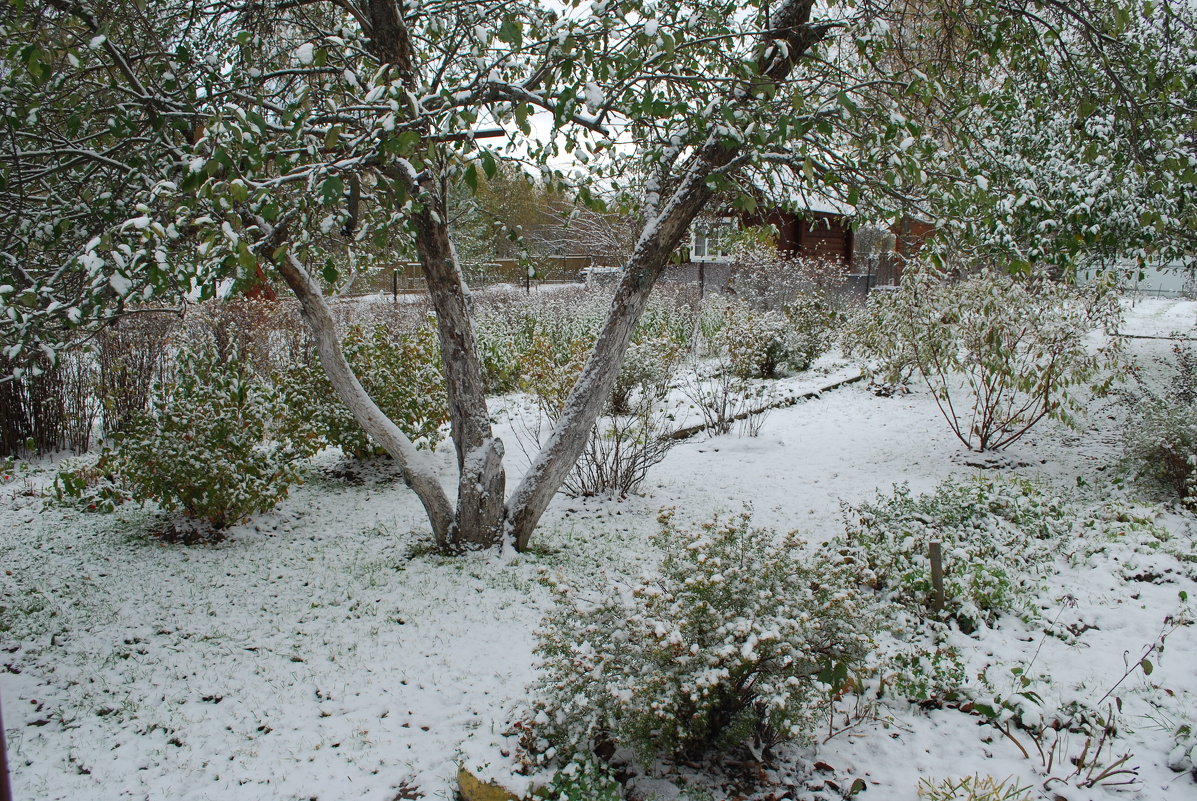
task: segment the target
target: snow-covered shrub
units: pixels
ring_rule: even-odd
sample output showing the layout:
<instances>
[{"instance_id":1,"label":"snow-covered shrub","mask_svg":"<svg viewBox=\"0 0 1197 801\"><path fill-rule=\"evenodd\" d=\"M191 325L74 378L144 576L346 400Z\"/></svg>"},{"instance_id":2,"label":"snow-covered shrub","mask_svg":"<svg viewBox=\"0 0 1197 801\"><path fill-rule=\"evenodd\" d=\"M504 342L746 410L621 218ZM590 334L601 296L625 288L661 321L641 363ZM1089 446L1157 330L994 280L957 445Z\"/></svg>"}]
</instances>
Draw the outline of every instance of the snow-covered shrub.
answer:
<instances>
[{"instance_id":1,"label":"snow-covered shrub","mask_svg":"<svg viewBox=\"0 0 1197 801\"><path fill-rule=\"evenodd\" d=\"M1039 421L1048 417L1074 426L1086 400L1077 389L1106 390L1119 372L1121 345L1115 334L1122 315L1115 294L1104 284L1083 291L1043 278L986 271L956 282L930 268L907 271L898 290L873 294L849 342L856 353L877 361L876 372L891 384L915 373L925 382L957 438L969 449L980 451L1000 450L1017 440ZM1105 338L1093 348L1088 339L1096 328Z\"/></svg>"},{"instance_id":2,"label":"snow-covered shrub","mask_svg":"<svg viewBox=\"0 0 1197 801\"><path fill-rule=\"evenodd\" d=\"M831 347L841 324L846 318L846 314L825 300L813 295L807 295L797 298L786 306L785 315L793 329L796 342L796 348L804 363L803 369L808 368L813 361Z\"/></svg>"},{"instance_id":3,"label":"snow-covered shrub","mask_svg":"<svg viewBox=\"0 0 1197 801\"><path fill-rule=\"evenodd\" d=\"M667 396L673 380L691 345L697 313L682 292L666 292L652 297L641 319L633 332L632 341L626 353L609 402L609 412L614 415L642 413L646 404L655 405Z\"/></svg>"},{"instance_id":4,"label":"snow-covered shrub","mask_svg":"<svg viewBox=\"0 0 1197 801\"><path fill-rule=\"evenodd\" d=\"M844 265L833 261L808 258L797 258L780 251L770 242L744 245L736 250L732 257L729 291L741 300L762 311L784 311L796 303L805 303L816 300L826 307L838 310L844 302L843 288L846 280Z\"/></svg>"},{"instance_id":5,"label":"snow-covered shrub","mask_svg":"<svg viewBox=\"0 0 1197 801\"><path fill-rule=\"evenodd\" d=\"M117 473L111 449L107 447L98 458L84 458L67 460L60 466L49 492L49 498L55 503L88 512L113 512L116 508L134 499Z\"/></svg>"},{"instance_id":6,"label":"snow-covered shrub","mask_svg":"<svg viewBox=\"0 0 1197 801\"><path fill-rule=\"evenodd\" d=\"M725 342L732 355L732 364L738 375L749 378L773 378L788 370L802 371L830 347L835 330L844 316L843 286L845 279L843 266L833 262L789 257L766 244L739 248L733 257L729 292L754 313L745 314L743 308L733 312L723 327Z\"/></svg>"},{"instance_id":7,"label":"snow-covered shrub","mask_svg":"<svg viewBox=\"0 0 1197 801\"><path fill-rule=\"evenodd\" d=\"M1126 464L1133 474L1167 491L1191 509L1197 509L1197 352L1177 346L1173 349L1176 356L1176 367L1169 388L1160 395L1147 391L1147 396L1139 401L1137 413L1131 417L1126 436Z\"/></svg>"},{"instance_id":8,"label":"snow-covered shrub","mask_svg":"<svg viewBox=\"0 0 1197 801\"><path fill-rule=\"evenodd\" d=\"M991 622L1001 613L1035 614L1034 594L1052 570L1052 564L1073 520L1067 506L1024 479L976 478L962 481L949 478L931 494L914 496L906 486L897 486L891 495L879 494L875 501L845 510L846 533L828 546L831 551L860 565L860 578L880 594L920 617L943 616L967 631ZM944 606L939 614L932 610L934 597L930 555L930 543L941 542Z\"/></svg>"},{"instance_id":9,"label":"snow-covered shrub","mask_svg":"<svg viewBox=\"0 0 1197 801\"><path fill-rule=\"evenodd\" d=\"M358 379L383 412L421 447L434 448L442 436L442 426L449 418L436 332L428 324L411 331L403 331L382 323L368 327L352 326L344 338L346 356ZM338 448L358 459L382 455L384 450L369 438L333 389L315 355L309 363L293 365L276 376L275 381L290 413L288 424L293 438L306 444L310 453L327 444Z\"/></svg>"},{"instance_id":10,"label":"snow-covered shrub","mask_svg":"<svg viewBox=\"0 0 1197 801\"><path fill-rule=\"evenodd\" d=\"M522 371L519 384L521 390L532 396L542 413L551 421L557 419L574 384L584 365L587 353L585 340L576 339L565 343L555 342L543 334L536 333L531 335L520 356Z\"/></svg>"},{"instance_id":11,"label":"snow-covered shrub","mask_svg":"<svg viewBox=\"0 0 1197 801\"><path fill-rule=\"evenodd\" d=\"M673 416L666 400L673 379L692 336L696 314L683 292L667 292L650 301L636 329L608 401L589 437L585 450L563 486L572 495L614 494L622 496L635 492L650 468L664 458L674 441L667 438ZM483 314L479 328L484 363L492 386L514 385L531 396L541 416L527 428L521 446L530 440L539 443L545 427L556 421L588 356L610 301L610 292L595 290L565 290L491 306Z\"/></svg>"},{"instance_id":12,"label":"snow-covered shrub","mask_svg":"<svg viewBox=\"0 0 1197 801\"><path fill-rule=\"evenodd\" d=\"M957 779L921 779L918 788L918 797L927 801L1029 801L1034 797L1031 786L1021 786L1012 776L999 780L987 775L983 776L978 774Z\"/></svg>"},{"instance_id":13,"label":"snow-covered shrub","mask_svg":"<svg viewBox=\"0 0 1197 801\"><path fill-rule=\"evenodd\" d=\"M1170 492L1189 508L1197 510L1197 404L1178 406L1161 403L1142 410L1127 438L1128 457L1135 473Z\"/></svg>"},{"instance_id":14,"label":"snow-covered shrub","mask_svg":"<svg viewBox=\"0 0 1197 801\"><path fill-rule=\"evenodd\" d=\"M182 512L186 518L217 531L277 505L300 478L298 452L284 434L285 411L280 394L252 377L243 361L222 359L211 350L181 353L176 383L157 387L151 413L135 421L116 443L108 463L135 500L156 502L165 510Z\"/></svg>"},{"instance_id":15,"label":"snow-covered shrub","mask_svg":"<svg viewBox=\"0 0 1197 801\"><path fill-rule=\"evenodd\" d=\"M536 797L545 801L622 801L624 796L622 787L605 764L595 758L579 758L562 766L547 785L536 793Z\"/></svg>"},{"instance_id":16,"label":"snow-covered shrub","mask_svg":"<svg viewBox=\"0 0 1197 801\"><path fill-rule=\"evenodd\" d=\"M177 336L180 346L194 350L213 348L222 359L242 361L256 377L266 380L305 355L314 345L310 329L303 321L296 303L254 298L231 298L206 301L188 308Z\"/></svg>"},{"instance_id":17,"label":"snow-covered shrub","mask_svg":"<svg viewBox=\"0 0 1197 801\"><path fill-rule=\"evenodd\" d=\"M820 300L813 296L796 299L783 309L760 310L742 301L724 302L721 306L724 319L715 331L713 340L708 343L709 350L715 357L726 353L729 367L736 376L747 379L755 378L775 379L788 373L807 369L815 359L830 347L834 325L834 313Z\"/></svg>"},{"instance_id":18,"label":"snow-covered shrub","mask_svg":"<svg viewBox=\"0 0 1197 801\"><path fill-rule=\"evenodd\" d=\"M660 336L653 338L642 337L630 344L609 400L609 412L614 415L635 414L637 408L648 402L665 399L672 380L684 356L683 346L670 338Z\"/></svg>"},{"instance_id":19,"label":"snow-covered shrub","mask_svg":"<svg viewBox=\"0 0 1197 801\"><path fill-rule=\"evenodd\" d=\"M557 355L566 356L570 343L581 341L592 342L604 320L610 301L610 294L606 291L583 289L576 289L531 296L512 308L510 312L518 340L523 343L530 342L534 336L539 335L561 347Z\"/></svg>"},{"instance_id":20,"label":"snow-covered shrub","mask_svg":"<svg viewBox=\"0 0 1197 801\"><path fill-rule=\"evenodd\" d=\"M610 494L621 497L637 492L651 468L662 461L677 441L668 436L674 417L668 398L672 380L682 360L682 348L666 337L631 343L606 408L589 434L587 445L574 468L563 484L564 491L579 496Z\"/></svg>"},{"instance_id":21,"label":"snow-covered shrub","mask_svg":"<svg viewBox=\"0 0 1197 801\"><path fill-rule=\"evenodd\" d=\"M0 384L0 455L15 456L53 453L64 449L83 454L90 448L93 424L101 408L94 355L85 346L61 351L54 362L42 357L22 371L17 369L17 362L0 353L0 374L6 377Z\"/></svg>"},{"instance_id":22,"label":"snow-covered shrub","mask_svg":"<svg viewBox=\"0 0 1197 801\"><path fill-rule=\"evenodd\" d=\"M665 435L672 416L648 400L624 415L601 415L589 435L586 446L573 469L562 484L563 490L570 495L583 497L609 495L622 499L637 492L652 468L663 460L676 442Z\"/></svg>"},{"instance_id":23,"label":"snow-covered shrub","mask_svg":"<svg viewBox=\"0 0 1197 801\"><path fill-rule=\"evenodd\" d=\"M696 340L693 344L692 351L696 357L717 357L721 355L722 333L727 323L728 316L726 307L735 301L727 296L715 294L706 296L699 307L694 330Z\"/></svg>"},{"instance_id":24,"label":"snow-covered shrub","mask_svg":"<svg viewBox=\"0 0 1197 801\"><path fill-rule=\"evenodd\" d=\"M610 301L609 293L603 290L575 288L528 296L508 296L479 305L476 324L480 355L489 392L501 394L526 388L525 383L539 379L527 375L526 362L530 354L535 358L542 356L547 343L552 363L566 365L574 358L579 343L593 343Z\"/></svg>"},{"instance_id":25,"label":"snow-covered shrub","mask_svg":"<svg viewBox=\"0 0 1197 801\"><path fill-rule=\"evenodd\" d=\"M624 497L637 491L650 469L664 459L675 441L667 437L673 416L665 402L671 379L680 361L680 349L668 340L654 340L631 345L608 404L589 433L586 446L577 463L563 484L564 491L577 496L608 494ZM565 351L569 356L564 363L557 361L561 346L538 334L522 358L524 373L521 379L521 387L533 397L544 421L550 424L556 420L588 354L587 342L579 340L569 343ZM538 439L541 432L537 427L531 434Z\"/></svg>"},{"instance_id":26,"label":"snow-covered shrub","mask_svg":"<svg viewBox=\"0 0 1197 801\"><path fill-rule=\"evenodd\" d=\"M750 745L761 747L809 735L830 697L843 690L852 666L859 665L871 647L872 609L836 562L817 561L796 534L752 527L748 514L716 518L696 528L682 527L665 511L655 543L665 553L660 569L626 586L621 581L589 591L557 584L558 602L541 630L537 652L543 662L528 725L528 746L533 755L558 764L611 747L630 749L646 763L658 757L699 756L716 749Z\"/></svg>"},{"instance_id":27,"label":"snow-covered shrub","mask_svg":"<svg viewBox=\"0 0 1197 801\"><path fill-rule=\"evenodd\" d=\"M739 318L753 313L748 305L727 296L715 295L706 298L700 309L695 326L697 340L690 366L680 376L679 386L681 393L702 416L704 427L713 434L727 434L750 408L753 394L760 394L761 389L747 376L753 372L752 368L738 369L733 365L732 328Z\"/></svg>"},{"instance_id":28,"label":"snow-covered shrub","mask_svg":"<svg viewBox=\"0 0 1197 801\"><path fill-rule=\"evenodd\" d=\"M729 355L729 367L736 377L774 379L791 370L797 371L809 367L809 354L803 350L803 340L782 311L758 311L744 304L732 304L727 307L727 321L722 331L723 345Z\"/></svg>"},{"instance_id":29,"label":"snow-covered shrub","mask_svg":"<svg viewBox=\"0 0 1197 801\"><path fill-rule=\"evenodd\" d=\"M496 392L517 388L525 373L523 362L526 351L533 351L535 359L541 356L547 342L554 364L565 365L573 361L583 345L588 352L600 329L611 301L610 290L568 289L541 295L511 298L482 307L479 312L477 327L481 352L488 379ZM664 289L651 297L632 335L633 344L669 342L680 348L688 347L693 333L696 313L685 291Z\"/></svg>"},{"instance_id":30,"label":"snow-covered shrub","mask_svg":"<svg viewBox=\"0 0 1197 801\"><path fill-rule=\"evenodd\" d=\"M691 287L660 286L655 289L633 334L633 342L651 340L666 340L683 349L691 346L699 311L696 294Z\"/></svg>"}]
</instances>

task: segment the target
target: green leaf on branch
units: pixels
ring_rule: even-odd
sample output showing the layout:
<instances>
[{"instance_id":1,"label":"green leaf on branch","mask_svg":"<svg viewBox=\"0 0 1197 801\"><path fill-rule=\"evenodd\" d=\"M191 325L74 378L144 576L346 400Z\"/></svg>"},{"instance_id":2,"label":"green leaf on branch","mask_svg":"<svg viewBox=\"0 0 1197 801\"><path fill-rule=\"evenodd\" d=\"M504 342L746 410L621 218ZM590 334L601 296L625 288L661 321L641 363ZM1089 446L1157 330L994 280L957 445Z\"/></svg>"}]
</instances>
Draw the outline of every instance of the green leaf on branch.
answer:
<instances>
[{"instance_id":1,"label":"green leaf on branch","mask_svg":"<svg viewBox=\"0 0 1197 801\"><path fill-rule=\"evenodd\" d=\"M750 214L756 211L757 206L757 202L751 195L740 193L732 203L733 208L746 212Z\"/></svg>"},{"instance_id":2,"label":"green leaf on branch","mask_svg":"<svg viewBox=\"0 0 1197 801\"><path fill-rule=\"evenodd\" d=\"M500 41L511 45L515 47L521 47L523 36L522 25L518 19L513 16L507 16L502 23L499 30L498 37Z\"/></svg>"},{"instance_id":3,"label":"green leaf on branch","mask_svg":"<svg viewBox=\"0 0 1197 801\"><path fill-rule=\"evenodd\" d=\"M319 191L322 205L331 206L339 202L343 196L344 192L344 183L340 176L331 176L321 183Z\"/></svg>"},{"instance_id":4,"label":"green leaf on branch","mask_svg":"<svg viewBox=\"0 0 1197 801\"><path fill-rule=\"evenodd\" d=\"M418 146L421 138L418 132L411 130L404 130L397 137L399 154L405 157L412 155Z\"/></svg>"},{"instance_id":5,"label":"green leaf on branch","mask_svg":"<svg viewBox=\"0 0 1197 801\"><path fill-rule=\"evenodd\" d=\"M489 180L493 180L498 173L498 166L492 153L488 151L482 151L480 158L485 176Z\"/></svg>"}]
</instances>

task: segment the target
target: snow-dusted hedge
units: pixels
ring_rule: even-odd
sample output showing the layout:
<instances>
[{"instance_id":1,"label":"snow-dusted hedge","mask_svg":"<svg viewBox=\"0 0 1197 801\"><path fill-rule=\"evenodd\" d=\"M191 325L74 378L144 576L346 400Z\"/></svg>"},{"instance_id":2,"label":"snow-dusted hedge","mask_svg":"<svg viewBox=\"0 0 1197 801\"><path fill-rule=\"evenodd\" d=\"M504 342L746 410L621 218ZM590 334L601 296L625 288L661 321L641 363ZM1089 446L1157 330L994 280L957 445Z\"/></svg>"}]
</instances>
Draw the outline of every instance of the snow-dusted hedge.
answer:
<instances>
[{"instance_id":1,"label":"snow-dusted hedge","mask_svg":"<svg viewBox=\"0 0 1197 801\"><path fill-rule=\"evenodd\" d=\"M870 649L875 622L870 604L852 589L851 576L841 567L814 559L798 536L752 527L748 515L718 517L696 528L682 526L666 511L656 543L665 553L660 569L627 586L615 584L590 591L558 584L558 603L541 630L538 652L543 662L528 726L528 747L536 757L562 765L610 747L629 749L643 761L751 744L760 747L812 734L816 717Z\"/></svg>"},{"instance_id":2,"label":"snow-dusted hedge","mask_svg":"<svg viewBox=\"0 0 1197 801\"><path fill-rule=\"evenodd\" d=\"M780 252L771 244L743 246L734 253L729 289L738 302L724 306L725 321L717 342L729 352L731 368L740 378L775 378L787 372L804 370L831 345L833 336L843 316L845 300L842 291L845 280L843 266L836 262L794 258Z\"/></svg>"},{"instance_id":3,"label":"snow-dusted hedge","mask_svg":"<svg viewBox=\"0 0 1197 801\"><path fill-rule=\"evenodd\" d=\"M500 394L527 388L540 378L529 374L528 359L542 360L547 356L554 364L564 367L578 359L579 349L585 346L583 357L597 336L611 302L611 289L578 288L558 290L539 295L492 298L480 304L476 324L481 358L489 392ZM684 290L662 287L654 293L633 333L633 345L665 342L683 350L690 345L697 313L690 297ZM627 387L627 378L621 378L622 386Z\"/></svg>"},{"instance_id":4,"label":"snow-dusted hedge","mask_svg":"<svg viewBox=\"0 0 1197 801\"><path fill-rule=\"evenodd\" d=\"M953 619L966 631L991 622L1002 613L1033 614L1035 590L1052 571L1052 563L1075 517L1064 503L1022 478L978 478L966 480L947 479L934 493L915 496L903 485L869 503L845 510L846 534L829 545L831 551L860 565L860 579L888 599L912 611L916 616ZM934 613L930 550L931 542L941 542L944 597L943 611Z\"/></svg>"},{"instance_id":5,"label":"snow-dusted hedge","mask_svg":"<svg viewBox=\"0 0 1197 801\"><path fill-rule=\"evenodd\" d=\"M762 310L740 300L715 298L708 301L702 324L706 355L721 359L735 377L742 379L774 379L809 368L812 362L830 348L839 315L817 297L804 297L793 301L783 309Z\"/></svg>"},{"instance_id":6,"label":"snow-dusted hedge","mask_svg":"<svg viewBox=\"0 0 1197 801\"><path fill-rule=\"evenodd\" d=\"M346 356L357 377L382 411L421 447L434 448L442 438L442 427L449 418L436 331L428 323L411 331L382 323L372 325L351 327L344 338ZM293 364L275 376L274 380L289 412L287 422L291 438L306 442L309 454L326 445L334 446L357 458L382 455L382 448L371 441L333 389L321 365L314 359L310 362Z\"/></svg>"},{"instance_id":7,"label":"snow-dusted hedge","mask_svg":"<svg viewBox=\"0 0 1197 801\"><path fill-rule=\"evenodd\" d=\"M760 311L742 303L732 303L725 307L726 322L722 331L721 343L727 354L729 367L735 376L744 379L754 378L775 379L788 373L804 370L825 349L817 336L812 337L809 327L797 327L785 312L776 310Z\"/></svg>"}]
</instances>

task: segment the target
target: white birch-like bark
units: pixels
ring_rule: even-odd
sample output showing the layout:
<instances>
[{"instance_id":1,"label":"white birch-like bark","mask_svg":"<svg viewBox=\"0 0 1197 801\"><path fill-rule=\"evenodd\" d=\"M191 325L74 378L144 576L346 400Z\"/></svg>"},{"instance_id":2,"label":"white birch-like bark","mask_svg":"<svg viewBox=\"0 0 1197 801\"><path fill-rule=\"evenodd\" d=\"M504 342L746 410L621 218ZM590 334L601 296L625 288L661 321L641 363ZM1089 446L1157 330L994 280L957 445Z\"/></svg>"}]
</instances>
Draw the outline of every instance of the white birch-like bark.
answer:
<instances>
[{"instance_id":1,"label":"white birch-like bark","mask_svg":"<svg viewBox=\"0 0 1197 801\"><path fill-rule=\"evenodd\" d=\"M688 163L683 179L648 221L629 261L596 345L566 401L564 409L547 442L506 504L505 535L516 549L525 548L542 514L581 454L588 436L615 382L634 329L643 312L653 286L694 219L714 193L706 179L735 160L740 148L723 144L713 135ZM786 40L789 51L762 64L759 74L777 83L785 79L811 46L827 35L827 29L808 24L814 0L790 0L777 11L775 29L768 35ZM746 90L737 90L737 101L748 103L755 101Z\"/></svg>"},{"instance_id":2,"label":"white birch-like bark","mask_svg":"<svg viewBox=\"0 0 1197 801\"><path fill-rule=\"evenodd\" d=\"M434 465L377 405L361 385L345 357L330 310L320 288L292 254L276 265L278 272L299 300L302 314L316 338L317 349L323 367L333 387L360 425L396 460L406 481L420 499L426 511L439 547L451 548L454 529L454 514L448 498L435 473Z\"/></svg>"},{"instance_id":3,"label":"white birch-like bark","mask_svg":"<svg viewBox=\"0 0 1197 801\"><path fill-rule=\"evenodd\" d=\"M501 540L503 504L506 485L502 442L493 435L473 320L466 293L464 278L445 223L446 216L432 192L426 190L423 196L424 208L416 213L416 243L436 316L450 415L451 430L456 450L459 472L457 509L450 547L454 550L480 549L496 545Z\"/></svg>"},{"instance_id":4,"label":"white birch-like bark","mask_svg":"<svg viewBox=\"0 0 1197 801\"><path fill-rule=\"evenodd\" d=\"M585 447L587 437L615 383L634 330L646 306L651 290L694 218L713 194L705 180L718 161L731 158L731 153L711 142L695 160L682 183L671 196L661 212L649 222L629 261L593 350L566 401L563 411L548 440L507 502L505 535L517 550L525 548L538 521Z\"/></svg>"}]
</instances>

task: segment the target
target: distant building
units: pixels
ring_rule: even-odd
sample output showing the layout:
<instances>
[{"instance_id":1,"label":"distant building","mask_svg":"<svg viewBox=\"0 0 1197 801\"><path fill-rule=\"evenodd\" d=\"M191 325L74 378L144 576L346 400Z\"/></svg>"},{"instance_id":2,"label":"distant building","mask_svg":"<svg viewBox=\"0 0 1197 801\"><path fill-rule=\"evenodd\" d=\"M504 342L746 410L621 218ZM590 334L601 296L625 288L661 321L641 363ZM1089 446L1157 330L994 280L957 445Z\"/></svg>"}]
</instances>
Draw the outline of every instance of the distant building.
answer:
<instances>
[{"instance_id":1,"label":"distant building","mask_svg":"<svg viewBox=\"0 0 1197 801\"><path fill-rule=\"evenodd\" d=\"M854 235L853 220L855 208L829 197L813 197L791 188L784 202L770 202L763 198L778 196L777 186L761 192L762 198L754 212L730 211L701 218L692 223L687 250L681 264L669 270L668 279L680 282L698 282L706 287L721 289L729 280L737 232L750 228L767 227L773 230L775 243L780 253L797 258L826 260L840 264L848 274L853 270Z\"/></svg>"},{"instance_id":2,"label":"distant building","mask_svg":"<svg viewBox=\"0 0 1197 801\"><path fill-rule=\"evenodd\" d=\"M731 260L731 233L739 229L762 226L771 227L776 233L776 245L780 252L795 257L821 259L838 262L848 269L852 265L854 245L850 216L839 212L807 209L799 210L772 209L767 211L699 220L692 225L689 247L689 261L696 263L725 263Z\"/></svg>"}]
</instances>

